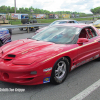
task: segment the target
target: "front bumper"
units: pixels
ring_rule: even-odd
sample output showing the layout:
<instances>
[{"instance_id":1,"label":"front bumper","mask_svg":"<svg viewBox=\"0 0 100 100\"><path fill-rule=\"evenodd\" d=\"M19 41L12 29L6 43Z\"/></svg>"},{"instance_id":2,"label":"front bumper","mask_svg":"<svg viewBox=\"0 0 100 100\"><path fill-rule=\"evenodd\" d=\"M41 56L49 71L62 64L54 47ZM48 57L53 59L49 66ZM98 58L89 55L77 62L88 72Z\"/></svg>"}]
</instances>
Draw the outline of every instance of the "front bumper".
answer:
<instances>
[{"instance_id":1,"label":"front bumper","mask_svg":"<svg viewBox=\"0 0 100 100\"><path fill-rule=\"evenodd\" d=\"M2 81L6 82L19 84L24 85L32 85L43 84L43 76L41 75L42 76L36 75L30 75L30 73L28 72L18 72L20 73L16 72L12 72L0 71L0 81Z\"/></svg>"}]
</instances>

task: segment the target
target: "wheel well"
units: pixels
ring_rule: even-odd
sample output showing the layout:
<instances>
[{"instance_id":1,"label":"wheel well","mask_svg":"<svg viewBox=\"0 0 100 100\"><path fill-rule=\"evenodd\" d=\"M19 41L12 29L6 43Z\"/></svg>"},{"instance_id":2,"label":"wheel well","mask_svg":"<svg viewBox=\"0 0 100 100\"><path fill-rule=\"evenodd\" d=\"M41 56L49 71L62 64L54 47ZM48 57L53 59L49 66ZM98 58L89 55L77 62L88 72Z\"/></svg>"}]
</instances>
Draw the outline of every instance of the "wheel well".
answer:
<instances>
[{"instance_id":1,"label":"wheel well","mask_svg":"<svg viewBox=\"0 0 100 100\"><path fill-rule=\"evenodd\" d=\"M70 72L71 60L69 56L62 56L66 58L67 58L69 62L68 71L69 72ZM54 65L53 68L55 66L56 62ZM59 60L55 61L57 62Z\"/></svg>"},{"instance_id":2,"label":"wheel well","mask_svg":"<svg viewBox=\"0 0 100 100\"><path fill-rule=\"evenodd\" d=\"M65 56L65 58L67 58L69 62L69 66L68 70L70 71L71 60L69 56Z\"/></svg>"}]
</instances>

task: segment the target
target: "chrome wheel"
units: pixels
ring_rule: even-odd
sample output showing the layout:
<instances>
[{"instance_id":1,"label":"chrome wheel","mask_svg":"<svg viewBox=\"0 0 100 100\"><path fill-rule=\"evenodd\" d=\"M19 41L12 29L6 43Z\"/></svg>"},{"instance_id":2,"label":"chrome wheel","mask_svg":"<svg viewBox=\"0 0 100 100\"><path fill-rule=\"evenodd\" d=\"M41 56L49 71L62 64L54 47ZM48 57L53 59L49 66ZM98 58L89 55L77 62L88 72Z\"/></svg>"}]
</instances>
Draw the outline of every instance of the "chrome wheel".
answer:
<instances>
[{"instance_id":1,"label":"chrome wheel","mask_svg":"<svg viewBox=\"0 0 100 100\"><path fill-rule=\"evenodd\" d=\"M58 79L62 79L64 76L66 72L66 63L64 61L60 61L57 65L58 66L56 70L55 71L55 77Z\"/></svg>"},{"instance_id":2,"label":"chrome wheel","mask_svg":"<svg viewBox=\"0 0 100 100\"><path fill-rule=\"evenodd\" d=\"M54 84L59 84L63 82L66 78L68 74L69 70L69 62L67 58L63 57L59 59L55 64L53 68L50 81Z\"/></svg>"}]
</instances>

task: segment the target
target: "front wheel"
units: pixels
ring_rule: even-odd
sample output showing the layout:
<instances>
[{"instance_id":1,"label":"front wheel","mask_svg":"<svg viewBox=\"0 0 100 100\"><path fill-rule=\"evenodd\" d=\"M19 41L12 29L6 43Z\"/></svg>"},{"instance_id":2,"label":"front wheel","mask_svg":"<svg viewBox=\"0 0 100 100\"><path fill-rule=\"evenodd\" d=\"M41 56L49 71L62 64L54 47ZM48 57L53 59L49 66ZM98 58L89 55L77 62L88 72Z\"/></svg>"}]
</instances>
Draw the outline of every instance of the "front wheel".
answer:
<instances>
[{"instance_id":1,"label":"front wheel","mask_svg":"<svg viewBox=\"0 0 100 100\"><path fill-rule=\"evenodd\" d=\"M59 59L55 64L52 71L51 78L51 82L54 84L59 84L63 82L66 78L68 74L69 70L68 72L69 66L69 62L67 58L63 57Z\"/></svg>"}]
</instances>

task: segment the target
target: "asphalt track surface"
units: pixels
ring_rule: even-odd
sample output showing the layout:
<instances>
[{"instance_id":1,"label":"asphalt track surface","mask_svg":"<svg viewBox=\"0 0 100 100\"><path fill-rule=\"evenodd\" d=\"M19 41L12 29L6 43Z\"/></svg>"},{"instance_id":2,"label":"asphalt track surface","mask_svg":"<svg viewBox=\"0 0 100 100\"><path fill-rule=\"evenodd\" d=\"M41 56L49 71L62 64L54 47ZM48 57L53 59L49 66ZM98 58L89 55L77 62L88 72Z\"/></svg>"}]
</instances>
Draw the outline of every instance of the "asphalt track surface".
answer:
<instances>
[{"instance_id":1,"label":"asphalt track surface","mask_svg":"<svg viewBox=\"0 0 100 100\"><path fill-rule=\"evenodd\" d=\"M90 62L85 64L77 68L71 72L69 74L65 81L61 84L59 85L55 85L48 83L40 85L32 86L27 86L19 85L11 83L1 82L0 80L0 100L100 100L100 61L92 61ZM14 33L23 33L21 34L16 34L12 35L12 41L29 37L30 37L35 33L26 33L25 31L21 32L17 29L13 30ZM10 91L2 91L4 89L9 89ZM23 90L25 90L21 92L19 89ZM11 93L11 89L12 91Z\"/></svg>"}]
</instances>

